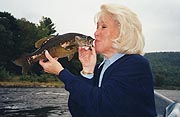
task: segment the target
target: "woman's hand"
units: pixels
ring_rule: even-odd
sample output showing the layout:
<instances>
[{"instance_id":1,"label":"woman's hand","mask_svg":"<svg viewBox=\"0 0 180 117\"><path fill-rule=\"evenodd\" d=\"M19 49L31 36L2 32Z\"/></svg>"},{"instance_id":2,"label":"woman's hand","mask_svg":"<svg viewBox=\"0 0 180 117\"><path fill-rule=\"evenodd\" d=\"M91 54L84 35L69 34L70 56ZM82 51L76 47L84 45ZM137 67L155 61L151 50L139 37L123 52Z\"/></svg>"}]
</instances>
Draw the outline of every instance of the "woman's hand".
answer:
<instances>
[{"instance_id":1,"label":"woman's hand","mask_svg":"<svg viewBox=\"0 0 180 117\"><path fill-rule=\"evenodd\" d=\"M48 60L47 62L44 62L43 59L39 61L39 63L43 68L45 72L57 75L61 72L59 71L62 71L64 69L61 64L56 60L59 58L52 58L52 57L46 49L45 54L45 55Z\"/></svg>"},{"instance_id":2,"label":"woman's hand","mask_svg":"<svg viewBox=\"0 0 180 117\"><path fill-rule=\"evenodd\" d=\"M96 63L97 60L96 55L95 49L93 46L91 51L89 48L88 50L82 47L79 47L78 53L79 55L79 59L81 63L83 68L83 72L88 73L93 73L94 71L94 70Z\"/></svg>"}]
</instances>

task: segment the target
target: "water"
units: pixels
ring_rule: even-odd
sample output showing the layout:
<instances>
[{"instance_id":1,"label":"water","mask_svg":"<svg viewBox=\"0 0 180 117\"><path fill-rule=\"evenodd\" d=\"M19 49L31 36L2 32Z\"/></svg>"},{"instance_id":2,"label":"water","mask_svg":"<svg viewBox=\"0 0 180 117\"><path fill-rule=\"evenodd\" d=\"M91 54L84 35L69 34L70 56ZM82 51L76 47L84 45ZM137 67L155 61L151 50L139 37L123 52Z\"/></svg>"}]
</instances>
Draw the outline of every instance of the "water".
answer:
<instances>
[{"instance_id":1,"label":"water","mask_svg":"<svg viewBox=\"0 0 180 117\"><path fill-rule=\"evenodd\" d=\"M67 106L68 92L67 92L62 88L0 88L0 117L16 117L14 116L21 117L46 117L71 117Z\"/></svg>"},{"instance_id":2,"label":"water","mask_svg":"<svg viewBox=\"0 0 180 117\"><path fill-rule=\"evenodd\" d=\"M0 117L71 117L71 116L69 112L67 104L69 93L62 88L0 88ZM180 91L178 90L156 90L156 91L173 100L176 102L180 102ZM164 111L165 107L160 107L163 105L158 103L158 99L156 103L157 105L157 110L161 110ZM161 115L157 117L162 117L163 112L159 113L161 112L159 111L158 115Z\"/></svg>"}]
</instances>

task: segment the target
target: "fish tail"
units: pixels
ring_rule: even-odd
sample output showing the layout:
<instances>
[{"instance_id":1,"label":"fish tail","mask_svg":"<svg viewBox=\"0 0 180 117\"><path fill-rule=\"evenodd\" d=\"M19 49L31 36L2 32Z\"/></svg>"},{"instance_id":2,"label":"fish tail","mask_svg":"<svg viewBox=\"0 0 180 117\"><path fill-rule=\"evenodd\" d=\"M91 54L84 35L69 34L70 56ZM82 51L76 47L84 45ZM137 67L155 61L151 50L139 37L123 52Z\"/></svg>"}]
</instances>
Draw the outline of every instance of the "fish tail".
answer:
<instances>
[{"instance_id":1,"label":"fish tail","mask_svg":"<svg viewBox=\"0 0 180 117\"><path fill-rule=\"evenodd\" d=\"M23 56L19 58L12 62L18 66L22 67L22 74L27 74L32 65L32 61L30 57L28 55L24 56Z\"/></svg>"}]
</instances>

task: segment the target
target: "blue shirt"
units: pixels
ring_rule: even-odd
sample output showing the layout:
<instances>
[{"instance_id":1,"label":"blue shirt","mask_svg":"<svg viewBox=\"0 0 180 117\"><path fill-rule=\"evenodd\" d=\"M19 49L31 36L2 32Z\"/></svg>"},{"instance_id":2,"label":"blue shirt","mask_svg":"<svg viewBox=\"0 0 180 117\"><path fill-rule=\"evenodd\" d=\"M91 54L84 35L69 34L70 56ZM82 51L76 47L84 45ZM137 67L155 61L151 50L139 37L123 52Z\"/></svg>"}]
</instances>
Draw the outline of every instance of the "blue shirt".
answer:
<instances>
[{"instance_id":1,"label":"blue shirt","mask_svg":"<svg viewBox=\"0 0 180 117\"><path fill-rule=\"evenodd\" d=\"M118 53L115 54L108 59L104 57L104 59L101 63L98 68L100 68L103 64L103 67L100 75L98 87L101 87L102 79L103 79L103 75L106 69L117 60L123 56L124 56L124 54ZM81 75L89 79L93 78L93 74L90 74L86 75L82 74L82 73L81 71Z\"/></svg>"}]
</instances>

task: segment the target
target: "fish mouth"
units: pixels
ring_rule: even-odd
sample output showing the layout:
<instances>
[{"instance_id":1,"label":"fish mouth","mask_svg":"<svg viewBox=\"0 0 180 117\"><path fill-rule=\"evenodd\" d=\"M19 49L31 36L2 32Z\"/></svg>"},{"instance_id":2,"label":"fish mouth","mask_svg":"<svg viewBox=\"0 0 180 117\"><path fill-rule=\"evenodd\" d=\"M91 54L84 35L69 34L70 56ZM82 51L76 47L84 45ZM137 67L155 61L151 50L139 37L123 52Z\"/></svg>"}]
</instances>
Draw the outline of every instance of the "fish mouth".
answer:
<instances>
[{"instance_id":1,"label":"fish mouth","mask_svg":"<svg viewBox=\"0 0 180 117\"><path fill-rule=\"evenodd\" d=\"M79 45L79 47L81 47L88 48L95 47L95 40L92 40L91 42Z\"/></svg>"},{"instance_id":2,"label":"fish mouth","mask_svg":"<svg viewBox=\"0 0 180 117\"><path fill-rule=\"evenodd\" d=\"M79 47L93 47L94 45L94 39L93 38L89 39L87 38L89 37L84 37L86 38L77 36L75 38L76 43L78 46Z\"/></svg>"}]
</instances>

